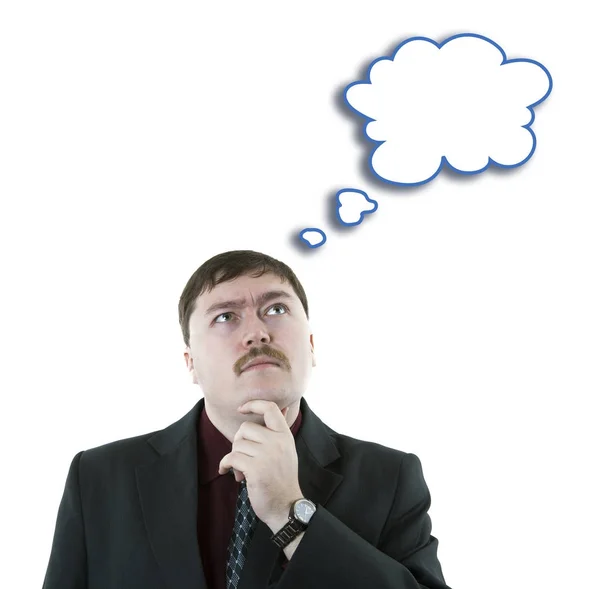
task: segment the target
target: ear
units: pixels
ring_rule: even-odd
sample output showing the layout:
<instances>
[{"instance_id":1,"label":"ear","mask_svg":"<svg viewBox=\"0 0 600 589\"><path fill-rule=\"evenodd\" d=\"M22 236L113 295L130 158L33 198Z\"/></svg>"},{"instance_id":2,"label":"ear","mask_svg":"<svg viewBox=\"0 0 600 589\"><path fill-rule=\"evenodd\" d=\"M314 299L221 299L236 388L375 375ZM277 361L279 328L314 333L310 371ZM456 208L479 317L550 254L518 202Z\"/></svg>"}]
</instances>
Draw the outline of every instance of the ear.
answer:
<instances>
[{"instance_id":1,"label":"ear","mask_svg":"<svg viewBox=\"0 0 600 589\"><path fill-rule=\"evenodd\" d=\"M316 360L314 350L314 343L313 334L310 334L310 340L311 348L312 362L312 366L315 367L316 365Z\"/></svg>"},{"instance_id":2,"label":"ear","mask_svg":"<svg viewBox=\"0 0 600 589\"><path fill-rule=\"evenodd\" d=\"M191 354L191 349L187 346L184 351L184 358L186 362L187 369L192 373L192 384L198 384L197 376L194 367L194 362L193 358Z\"/></svg>"}]
</instances>

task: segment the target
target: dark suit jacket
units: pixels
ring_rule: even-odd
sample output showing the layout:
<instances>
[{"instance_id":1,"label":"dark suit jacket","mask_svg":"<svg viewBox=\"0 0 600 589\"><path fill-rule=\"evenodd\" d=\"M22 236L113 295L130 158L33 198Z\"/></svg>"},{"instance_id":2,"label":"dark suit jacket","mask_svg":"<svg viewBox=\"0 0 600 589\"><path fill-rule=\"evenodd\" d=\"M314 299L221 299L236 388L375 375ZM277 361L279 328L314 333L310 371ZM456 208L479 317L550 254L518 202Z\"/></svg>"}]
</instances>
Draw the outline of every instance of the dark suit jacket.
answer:
<instances>
[{"instance_id":1,"label":"dark suit jacket","mask_svg":"<svg viewBox=\"0 0 600 589\"><path fill-rule=\"evenodd\" d=\"M296 441L299 464L299 480L302 493L317 505L317 510L285 571L277 563L281 549L269 540L273 532L258 519L238 589L338 589L447 589L436 554L438 541L432 535L429 515L430 497L417 456L336 433L311 412L304 398L300 399L303 419ZM186 416L163 430L115 442L78 453L72 460L58 514L52 548L43 589L207 589L197 539L197 421L205 400L201 399Z\"/></svg>"}]
</instances>

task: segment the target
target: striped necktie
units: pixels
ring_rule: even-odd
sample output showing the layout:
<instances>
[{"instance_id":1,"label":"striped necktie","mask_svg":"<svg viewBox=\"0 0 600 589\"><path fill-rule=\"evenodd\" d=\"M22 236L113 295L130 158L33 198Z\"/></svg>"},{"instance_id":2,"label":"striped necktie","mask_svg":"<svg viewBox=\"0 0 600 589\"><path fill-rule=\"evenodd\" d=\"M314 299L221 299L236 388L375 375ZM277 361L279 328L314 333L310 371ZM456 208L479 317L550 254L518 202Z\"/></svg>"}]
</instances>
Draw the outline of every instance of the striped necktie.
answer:
<instances>
[{"instance_id":1,"label":"striped necktie","mask_svg":"<svg viewBox=\"0 0 600 589\"><path fill-rule=\"evenodd\" d=\"M227 552L226 581L226 585L227 589L233 589L237 588L245 561L248 548L256 527L257 518L251 506L248 495L245 479L240 482L240 487L236 504L236 510L233 530Z\"/></svg>"}]
</instances>

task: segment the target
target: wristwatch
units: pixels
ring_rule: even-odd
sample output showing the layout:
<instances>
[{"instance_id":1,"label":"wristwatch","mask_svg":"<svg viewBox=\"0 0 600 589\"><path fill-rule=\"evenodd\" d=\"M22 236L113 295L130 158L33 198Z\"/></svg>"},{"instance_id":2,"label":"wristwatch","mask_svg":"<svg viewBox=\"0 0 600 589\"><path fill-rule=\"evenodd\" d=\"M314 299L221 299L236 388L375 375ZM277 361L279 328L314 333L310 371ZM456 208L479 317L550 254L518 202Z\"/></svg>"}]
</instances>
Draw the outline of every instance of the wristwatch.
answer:
<instances>
[{"instance_id":1,"label":"wristwatch","mask_svg":"<svg viewBox=\"0 0 600 589\"><path fill-rule=\"evenodd\" d=\"M305 498L302 498L295 501L290 508L289 516L289 520L281 530L271 536L271 540L280 548L284 548L301 533L307 528L309 523L317 508L313 502Z\"/></svg>"}]
</instances>

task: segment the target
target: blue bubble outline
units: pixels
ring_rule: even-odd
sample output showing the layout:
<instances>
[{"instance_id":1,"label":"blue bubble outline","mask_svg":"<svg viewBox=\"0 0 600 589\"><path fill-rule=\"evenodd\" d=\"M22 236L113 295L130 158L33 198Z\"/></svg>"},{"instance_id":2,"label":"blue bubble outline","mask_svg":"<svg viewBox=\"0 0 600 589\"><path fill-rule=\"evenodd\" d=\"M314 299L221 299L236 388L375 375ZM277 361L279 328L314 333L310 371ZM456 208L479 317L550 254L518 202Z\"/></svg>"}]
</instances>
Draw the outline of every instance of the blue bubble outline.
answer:
<instances>
[{"instance_id":1,"label":"blue bubble outline","mask_svg":"<svg viewBox=\"0 0 600 589\"><path fill-rule=\"evenodd\" d=\"M534 60L525 58L517 58L508 60L504 51L499 45L492 40L482 35L473 33L461 33L452 36L440 43L426 37L418 36L407 39L398 45L393 51L392 57L383 56L376 59L369 66L366 79L353 82L345 88L343 96L346 105L353 111L366 120L363 129L363 134L368 141L376 144L369 157L369 166L373 175L385 182L392 185L409 186L418 186L431 181L439 174L445 165L450 169L462 175L471 175L478 174L488 169L492 164L503 169L515 168L524 164L532 157L537 145L537 139L531 127L535 119L535 114L533 109L547 98L553 89L553 81L549 71L544 65ZM347 99L347 94L350 88L358 84L371 84L370 77L371 70L377 62L384 60L393 61L397 53L406 43L417 40L429 42L441 49L444 45L452 40L461 37L475 37L488 42L493 45L501 52L503 59L501 66L509 63L524 62L535 64L541 68L547 75L549 82L548 90L542 98L526 107L531 113L530 123L521 126L531 134L533 141L532 149L525 159L515 164L507 165L501 164L489 157L486 165L479 170L471 171L464 171L451 166L444 155L441 158L440 166L432 176L424 180L412 183L392 181L379 175L374 169L372 164L374 153L385 141L372 140L367 134L366 129L369 123L376 120L369 117L354 108Z\"/></svg>"},{"instance_id":2,"label":"blue bubble outline","mask_svg":"<svg viewBox=\"0 0 600 589\"><path fill-rule=\"evenodd\" d=\"M327 239L325 233L321 229L317 228L304 228L299 233L299 238L310 248L316 248L320 247L326 243ZM320 233L324 240L320 243L313 245L304 238L303 234L308 231L314 231Z\"/></svg>"},{"instance_id":3,"label":"blue bubble outline","mask_svg":"<svg viewBox=\"0 0 600 589\"><path fill-rule=\"evenodd\" d=\"M364 219L365 215L373 213L378 209L378 205L377 201L369 198L367 194L363 191L357 189L351 188L345 188L338 191L335 197L336 203L336 208L335 212L339 223L345 226L355 226L360 224ZM361 211L359 220L355 222L345 222L341 219L340 212L341 207L342 209L342 204L340 200L340 195L347 192L353 192L362 194L368 202L374 203L375 207L371 210L367 211Z\"/></svg>"}]
</instances>

